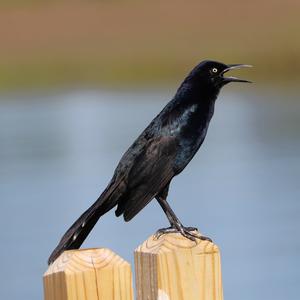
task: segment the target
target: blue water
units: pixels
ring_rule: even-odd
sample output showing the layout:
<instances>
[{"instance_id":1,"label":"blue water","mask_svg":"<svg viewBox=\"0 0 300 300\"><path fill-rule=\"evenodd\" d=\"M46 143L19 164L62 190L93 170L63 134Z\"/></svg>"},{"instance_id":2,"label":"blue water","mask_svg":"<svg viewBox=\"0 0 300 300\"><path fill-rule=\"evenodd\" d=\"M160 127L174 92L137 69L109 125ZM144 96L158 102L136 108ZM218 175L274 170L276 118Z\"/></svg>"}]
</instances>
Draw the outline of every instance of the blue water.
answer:
<instances>
[{"instance_id":1,"label":"blue water","mask_svg":"<svg viewBox=\"0 0 300 300\"><path fill-rule=\"evenodd\" d=\"M216 111L205 142L197 155L183 173L173 180L169 197L170 203L184 224L197 227L219 245L222 255L222 269L225 299L236 300L270 299L275 300L298 300L300 293L300 242L299 238L300 214L300 102L295 93L276 93L254 88L232 92L230 88L225 89L217 102ZM42 299L42 276L47 268L46 262L49 254L67 228L98 196L107 184L120 157L139 133L160 110L172 95L164 91L148 92L65 91L46 94L0 96L0 234L1 246L0 299ZM133 249L159 228L167 225L167 220L157 203L153 201L131 222L125 223L112 212L102 217L83 247L109 247L129 261L133 263Z\"/></svg>"}]
</instances>

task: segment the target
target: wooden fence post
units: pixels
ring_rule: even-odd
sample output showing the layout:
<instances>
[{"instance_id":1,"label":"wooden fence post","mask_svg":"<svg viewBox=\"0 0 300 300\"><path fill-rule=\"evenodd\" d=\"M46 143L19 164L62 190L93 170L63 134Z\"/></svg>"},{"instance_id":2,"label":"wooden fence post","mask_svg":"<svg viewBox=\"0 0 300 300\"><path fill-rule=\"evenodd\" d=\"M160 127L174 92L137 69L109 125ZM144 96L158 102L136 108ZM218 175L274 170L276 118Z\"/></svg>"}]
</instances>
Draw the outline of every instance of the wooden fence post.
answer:
<instances>
[{"instance_id":1,"label":"wooden fence post","mask_svg":"<svg viewBox=\"0 0 300 300\"><path fill-rule=\"evenodd\" d=\"M136 249L135 254L136 287L138 300L222 300L223 296L221 276L220 254L217 246L210 242L199 240L196 242L191 241L183 237L178 232L164 235L157 239L152 236Z\"/></svg>"},{"instance_id":2,"label":"wooden fence post","mask_svg":"<svg viewBox=\"0 0 300 300\"><path fill-rule=\"evenodd\" d=\"M45 300L133 300L132 276L130 264L110 250L103 248L97 249L89 249L65 251L48 269L44 275L44 290Z\"/></svg>"}]
</instances>

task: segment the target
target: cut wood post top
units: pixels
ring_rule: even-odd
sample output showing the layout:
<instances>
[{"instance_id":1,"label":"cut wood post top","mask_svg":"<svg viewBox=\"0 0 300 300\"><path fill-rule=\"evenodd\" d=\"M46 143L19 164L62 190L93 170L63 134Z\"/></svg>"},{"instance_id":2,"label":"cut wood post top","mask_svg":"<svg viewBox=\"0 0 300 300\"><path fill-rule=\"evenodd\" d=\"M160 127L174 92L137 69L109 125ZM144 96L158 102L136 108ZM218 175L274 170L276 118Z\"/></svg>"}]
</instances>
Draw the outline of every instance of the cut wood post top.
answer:
<instances>
[{"instance_id":1,"label":"cut wood post top","mask_svg":"<svg viewBox=\"0 0 300 300\"><path fill-rule=\"evenodd\" d=\"M169 233L156 238L152 235L135 250L136 289L137 293L137 300L223 300L223 296L221 274L220 255L218 247L210 241L198 239L194 242L177 233ZM45 300L133 300L132 275L130 264L112 251L105 248L74 250L65 251L48 269L44 275L44 290Z\"/></svg>"},{"instance_id":2,"label":"cut wood post top","mask_svg":"<svg viewBox=\"0 0 300 300\"><path fill-rule=\"evenodd\" d=\"M119 256L109 249L103 248L97 248L93 249L71 250L62 253L49 267L44 276L44 290L45 300L105 300L109 299L116 300L133 300L132 272L130 264Z\"/></svg>"},{"instance_id":3,"label":"cut wood post top","mask_svg":"<svg viewBox=\"0 0 300 300\"><path fill-rule=\"evenodd\" d=\"M71 273L76 272L82 272L87 271L93 269L101 269L110 267L125 266L130 266L128 262L126 261L109 249L105 248L88 248L90 249L85 249L69 250L62 253L49 267L44 276L59 272Z\"/></svg>"},{"instance_id":4,"label":"cut wood post top","mask_svg":"<svg viewBox=\"0 0 300 300\"><path fill-rule=\"evenodd\" d=\"M192 241L184 237L179 233L171 233L160 236L158 239L152 235L135 250L136 287L138 300L190 300L194 299L203 300L222 300L223 296L221 276L220 254L218 247L213 243L207 240L200 240Z\"/></svg>"},{"instance_id":5,"label":"cut wood post top","mask_svg":"<svg viewBox=\"0 0 300 300\"><path fill-rule=\"evenodd\" d=\"M183 236L179 233L169 233L163 235L158 238L155 237L155 235L152 235L137 248L134 252L139 252L155 254L163 253L176 250L176 251L181 250L185 250L194 251L199 254L212 253L218 253L219 251L218 246L211 242L207 240L196 239L196 241L190 240ZM199 234L199 232L193 232Z\"/></svg>"}]
</instances>

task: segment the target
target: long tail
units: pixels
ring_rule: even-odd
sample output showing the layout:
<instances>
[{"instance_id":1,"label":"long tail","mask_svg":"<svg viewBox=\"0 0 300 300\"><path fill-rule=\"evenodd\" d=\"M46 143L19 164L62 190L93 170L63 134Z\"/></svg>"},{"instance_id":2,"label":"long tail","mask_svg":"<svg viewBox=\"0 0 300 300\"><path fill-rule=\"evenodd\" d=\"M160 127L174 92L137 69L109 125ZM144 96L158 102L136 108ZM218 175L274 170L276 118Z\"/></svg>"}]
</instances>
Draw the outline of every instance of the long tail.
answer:
<instances>
[{"instance_id":1,"label":"long tail","mask_svg":"<svg viewBox=\"0 0 300 300\"><path fill-rule=\"evenodd\" d=\"M80 247L86 238L97 222L99 218L111 209L117 204L119 198L122 194L122 189L118 188L121 185L110 184L101 195L94 204L83 213L73 224L67 231L63 236L57 246L53 251L48 260L49 265L55 261L60 255L60 254L66 250L77 249Z\"/></svg>"}]
</instances>

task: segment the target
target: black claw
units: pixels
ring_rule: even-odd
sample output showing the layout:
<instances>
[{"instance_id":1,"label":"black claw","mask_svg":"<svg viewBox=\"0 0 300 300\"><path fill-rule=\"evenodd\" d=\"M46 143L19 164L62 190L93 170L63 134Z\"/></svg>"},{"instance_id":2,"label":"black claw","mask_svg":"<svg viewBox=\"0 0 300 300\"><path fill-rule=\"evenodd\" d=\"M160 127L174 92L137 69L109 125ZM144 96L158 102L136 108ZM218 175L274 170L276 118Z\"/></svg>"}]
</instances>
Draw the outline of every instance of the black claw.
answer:
<instances>
[{"instance_id":1,"label":"black claw","mask_svg":"<svg viewBox=\"0 0 300 300\"><path fill-rule=\"evenodd\" d=\"M168 233L177 232L177 229L173 227L168 227L166 228L162 228L158 230L157 231L154 235L154 239L158 239L163 235Z\"/></svg>"},{"instance_id":2,"label":"black claw","mask_svg":"<svg viewBox=\"0 0 300 300\"><path fill-rule=\"evenodd\" d=\"M184 227L184 229L190 232L191 231L198 231L198 228L194 227Z\"/></svg>"},{"instance_id":3,"label":"black claw","mask_svg":"<svg viewBox=\"0 0 300 300\"><path fill-rule=\"evenodd\" d=\"M184 230L179 232L186 238L195 242L196 242L196 236L187 231Z\"/></svg>"},{"instance_id":4,"label":"black claw","mask_svg":"<svg viewBox=\"0 0 300 300\"><path fill-rule=\"evenodd\" d=\"M206 241L212 242L212 239L208 237L204 236L200 236L200 239Z\"/></svg>"},{"instance_id":5,"label":"black claw","mask_svg":"<svg viewBox=\"0 0 300 300\"><path fill-rule=\"evenodd\" d=\"M203 236L199 235L198 229L194 227L185 227L179 224L176 224L176 227L170 227L159 229L154 235L154 239L159 239L162 235L170 233L179 233L186 238L195 242L197 238L198 239L203 240L211 242L213 241L208 237ZM198 233L193 233L191 232L195 231Z\"/></svg>"},{"instance_id":6,"label":"black claw","mask_svg":"<svg viewBox=\"0 0 300 300\"><path fill-rule=\"evenodd\" d=\"M212 242L212 241L209 237L198 235L200 234L196 234L188 233L191 235L196 238L201 240L206 241Z\"/></svg>"}]
</instances>

